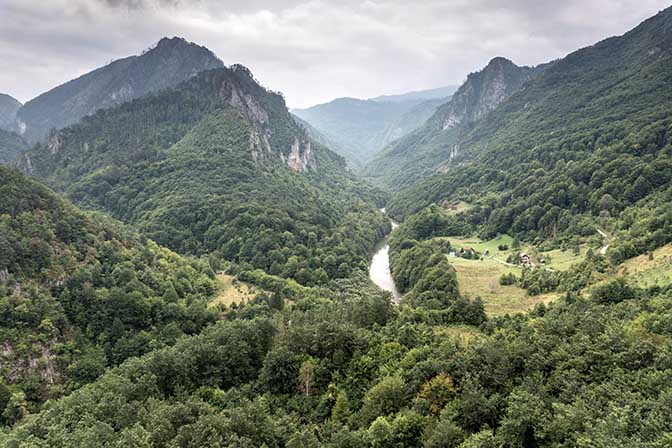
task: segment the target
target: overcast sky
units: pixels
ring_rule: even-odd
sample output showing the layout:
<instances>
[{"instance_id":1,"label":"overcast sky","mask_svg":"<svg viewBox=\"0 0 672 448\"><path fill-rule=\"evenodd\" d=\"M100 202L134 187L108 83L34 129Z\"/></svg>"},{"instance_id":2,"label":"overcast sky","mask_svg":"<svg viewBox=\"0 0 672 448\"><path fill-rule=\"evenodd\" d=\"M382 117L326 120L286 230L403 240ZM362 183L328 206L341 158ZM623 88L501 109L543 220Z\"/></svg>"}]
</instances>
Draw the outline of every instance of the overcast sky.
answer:
<instances>
[{"instance_id":1,"label":"overcast sky","mask_svg":"<svg viewBox=\"0 0 672 448\"><path fill-rule=\"evenodd\" d=\"M504 56L519 64L533 65L564 56L569 52L613 35L621 34L667 6L669 1L647 0L331 0L0 0L0 92L6 92L24 102L49 89L118 58L141 52L164 36L180 36L210 48L228 65L238 62L246 65L265 86L284 93L291 107L304 107L343 96L368 97L461 83L469 72L481 69L493 56Z\"/></svg>"}]
</instances>

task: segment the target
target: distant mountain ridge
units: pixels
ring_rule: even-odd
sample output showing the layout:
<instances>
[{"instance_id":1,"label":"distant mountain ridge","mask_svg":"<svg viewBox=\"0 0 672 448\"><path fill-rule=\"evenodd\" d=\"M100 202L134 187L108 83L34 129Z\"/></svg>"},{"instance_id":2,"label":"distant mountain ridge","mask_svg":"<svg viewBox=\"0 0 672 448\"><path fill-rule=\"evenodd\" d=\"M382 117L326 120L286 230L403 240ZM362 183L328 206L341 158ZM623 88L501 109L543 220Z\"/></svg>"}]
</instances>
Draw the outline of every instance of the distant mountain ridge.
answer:
<instances>
[{"instance_id":1,"label":"distant mountain ridge","mask_svg":"<svg viewBox=\"0 0 672 448\"><path fill-rule=\"evenodd\" d=\"M341 98L305 109L293 109L293 113L316 129L334 144L334 149L346 158L354 167L359 167L365 163L377 152L390 142L401 137L421 125L429 118L439 105L448 100L455 87L448 86L440 88L397 95L381 96L369 99Z\"/></svg>"},{"instance_id":2,"label":"distant mountain ridge","mask_svg":"<svg viewBox=\"0 0 672 448\"><path fill-rule=\"evenodd\" d=\"M392 102L421 101L431 100L447 98L454 94L459 86L451 85L430 89L420 90L399 94L383 95L371 98L368 100L384 102Z\"/></svg>"},{"instance_id":3,"label":"distant mountain ridge","mask_svg":"<svg viewBox=\"0 0 672 448\"><path fill-rule=\"evenodd\" d=\"M117 60L55 88L31 100L17 111L14 129L31 143L43 140L51 129L59 129L77 122L83 117L94 113L99 109L111 107L168 87L172 87L202 71L224 67L223 63L209 50L178 37L161 39L156 46L138 55Z\"/></svg>"}]
</instances>

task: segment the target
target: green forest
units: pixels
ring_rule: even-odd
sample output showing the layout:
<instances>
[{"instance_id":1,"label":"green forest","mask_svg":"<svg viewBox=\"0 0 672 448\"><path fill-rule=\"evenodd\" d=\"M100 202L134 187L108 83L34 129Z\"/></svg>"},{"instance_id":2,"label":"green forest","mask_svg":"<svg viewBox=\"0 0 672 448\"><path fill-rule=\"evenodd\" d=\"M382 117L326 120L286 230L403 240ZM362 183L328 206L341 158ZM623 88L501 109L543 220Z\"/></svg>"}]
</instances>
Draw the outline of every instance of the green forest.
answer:
<instances>
[{"instance_id":1,"label":"green forest","mask_svg":"<svg viewBox=\"0 0 672 448\"><path fill-rule=\"evenodd\" d=\"M20 135L0 130L0 164L0 190L0 446L10 448L324 448L669 448L672 444L672 14L670 7L628 32L537 67L520 67L499 56L474 74L420 127L387 146L359 173L363 159L345 160L329 142L348 140L347 151L357 151L356 138L334 122L337 137L290 113L283 94L266 88L241 64L209 70L180 50L212 53L178 38L160 42L177 45L160 57L150 49L138 56L183 61L186 81L93 113L28 148ZM158 82L170 63L154 58L141 75ZM347 117L358 130L377 126L391 132L389 124L366 123L367 108ZM60 88L95 104L96 98L70 82ZM101 68L81 77L108 85ZM387 105L372 98L380 115L401 113ZM56 108L63 107L58 87L50 95ZM114 85L131 82L115 71ZM364 101L347 100L350 109Z\"/></svg>"},{"instance_id":2,"label":"green forest","mask_svg":"<svg viewBox=\"0 0 672 448\"><path fill-rule=\"evenodd\" d=\"M145 236L182 254L200 255L209 254L240 264L246 269L261 268L272 274L295 279L305 285L324 284L329 278L345 278L355 269L365 269L371 248L390 229L387 219L375 209L388 198L383 192L360 182L346 169L344 159L318 144L310 144L313 158L303 173L298 173L282 162L289 158L292 145L309 140L288 112L282 97L259 86L246 68L239 67L207 71L171 90L131 102L114 109L102 110L78 124L52 135L49 141L32 149L24 159L24 169L66 194L78 205L109 213L115 218L131 224ZM239 96L252 98L240 105Z\"/></svg>"}]
</instances>

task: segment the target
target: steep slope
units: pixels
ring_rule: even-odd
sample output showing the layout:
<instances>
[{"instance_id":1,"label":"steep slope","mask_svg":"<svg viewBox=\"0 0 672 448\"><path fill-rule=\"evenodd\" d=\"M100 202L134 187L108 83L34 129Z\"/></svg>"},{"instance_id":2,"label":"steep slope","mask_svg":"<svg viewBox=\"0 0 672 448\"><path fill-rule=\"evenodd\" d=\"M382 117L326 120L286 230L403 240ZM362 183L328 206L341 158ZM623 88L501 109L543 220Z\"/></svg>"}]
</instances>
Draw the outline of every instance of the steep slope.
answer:
<instances>
[{"instance_id":1,"label":"steep slope","mask_svg":"<svg viewBox=\"0 0 672 448\"><path fill-rule=\"evenodd\" d=\"M402 95L384 96L366 100L351 98L341 98L306 109L294 109L293 113L313 126L337 145L335 149L357 168L365 163L378 151L391 141L404 135L423 123L436 109L438 105L446 101L454 89L449 87L427 91L414 92Z\"/></svg>"},{"instance_id":2,"label":"steep slope","mask_svg":"<svg viewBox=\"0 0 672 448\"><path fill-rule=\"evenodd\" d=\"M503 101L519 90L529 81L541 73L546 66L534 68L517 66L506 58L498 57L491 60L483 70L470 74L450 100L439 107L433 115L426 120L425 124L392 144L374 158L365 169L366 175L376 182L389 188L399 188L410 185L430 173L435 172L440 165L455 156L458 150L457 141L464 132L469 130L473 123L484 117Z\"/></svg>"},{"instance_id":3,"label":"steep slope","mask_svg":"<svg viewBox=\"0 0 672 448\"><path fill-rule=\"evenodd\" d=\"M60 396L81 385L94 380L106 367L173 342L181 335L197 332L217 317L204 306L216 287L212 271L207 263L182 257L147 240L142 240L120 224L102 216L83 213L48 189L17 171L0 166L0 344L0 423L10 423L22 414L3 414L6 385L11 385L15 400L27 400L27 410L50 398Z\"/></svg>"},{"instance_id":4,"label":"steep slope","mask_svg":"<svg viewBox=\"0 0 672 448\"><path fill-rule=\"evenodd\" d=\"M351 270L365 268L369 251L390 225L375 207L384 201L381 193L357 181L347 172L343 159L311 140L288 112L282 97L259 86L245 67L235 67L204 72L172 89L99 112L76 125L62 130L27 153L22 163L24 169L69 195L74 201L87 207L105 210L117 218L133 224L149 237L182 253L214 253L232 261L296 279L305 284L324 283L330 278L347 276Z\"/></svg>"},{"instance_id":5,"label":"steep slope","mask_svg":"<svg viewBox=\"0 0 672 448\"><path fill-rule=\"evenodd\" d=\"M16 129L25 138L32 143L43 140L52 128L59 129L76 122L102 108L107 108L177 84L205 70L223 67L223 63L208 49L176 37L161 39L156 46L140 55L120 59L49 91L28 102L18 111Z\"/></svg>"},{"instance_id":6,"label":"steep slope","mask_svg":"<svg viewBox=\"0 0 672 448\"><path fill-rule=\"evenodd\" d=\"M0 130L5 130L9 131L14 129L16 120L16 114L19 109L22 105L19 101L7 94L0 93Z\"/></svg>"},{"instance_id":7,"label":"steep slope","mask_svg":"<svg viewBox=\"0 0 672 448\"><path fill-rule=\"evenodd\" d=\"M426 123L428 119L432 117L439 107L447 102L451 96L441 98L424 100L420 103L412 107L395 120L388 125L384 132L381 144L381 149L389 143L399 139L421 127Z\"/></svg>"},{"instance_id":8,"label":"steep slope","mask_svg":"<svg viewBox=\"0 0 672 448\"><path fill-rule=\"evenodd\" d=\"M500 232L513 232L528 238L560 238L564 235L593 233L597 217L620 233L608 252L616 262L648 250L671 240L670 209L664 205L672 198L672 146L671 142L672 106L672 9L667 9L620 37L614 37L575 52L551 65L544 73L477 123L452 146L458 148L451 162L443 167L445 173L431 178L396 198L389 208L399 218L433 202L463 200L474 206L465 217L487 236Z\"/></svg>"},{"instance_id":9,"label":"steep slope","mask_svg":"<svg viewBox=\"0 0 672 448\"><path fill-rule=\"evenodd\" d=\"M28 149L27 143L16 133L0 129L0 164L9 164L15 160L18 156Z\"/></svg>"}]
</instances>

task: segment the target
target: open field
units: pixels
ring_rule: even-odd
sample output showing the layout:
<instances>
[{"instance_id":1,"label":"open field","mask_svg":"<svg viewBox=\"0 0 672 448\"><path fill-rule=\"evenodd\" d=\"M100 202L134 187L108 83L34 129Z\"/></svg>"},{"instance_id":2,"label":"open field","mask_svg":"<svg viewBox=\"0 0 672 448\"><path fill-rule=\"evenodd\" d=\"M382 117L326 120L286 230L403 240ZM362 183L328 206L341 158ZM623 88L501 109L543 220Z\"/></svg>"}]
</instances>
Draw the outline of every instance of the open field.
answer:
<instances>
[{"instance_id":1,"label":"open field","mask_svg":"<svg viewBox=\"0 0 672 448\"><path fill-rule=\"evenodd\" d=\"M625 276L638 286L645 287L660 285L664 285L672 283L672 244L669 244L653 251L653 259L649 260L649 255L645 254L628 260L619 266L618 274Z\"/></svg>"},{"instance_id":2,"label":"open field","mask_svg":"<svg viewBox=\"0 0 672 448\"><path fill-rule=\"evenodd\" d=\"M467 246L474 248L477 252L484 253L487 249L491 255L495 255L499 254L501 258L505 259L511 249L511 245L514 239L508 235L502 234L491 240L483 241L477 237L471 237L463 238L451 236L444 238L448 239L453 247L460 248ZM509 250L505 251L499 251L498 246L503 244L509 246Z\"/></svg>"},{"instance_id":3,"label":"open field","mask_svg":"<svg viewBox=\"0 0 672 448\"><path fill-rule=\"evenodd\" d=\"M513 250L511 247L513 242L513 238L507 234L502 234L493 239L487 241L483 241L477 237L467 237L467 238L451 236L446 237L451 243L451 245L459 249L466 246L470 246L482 254L489 250L489 255L498 259L504 261ZM545 252L538 252L539 256L548 260L545 266L551 269L562 271L567 270L574 264L582 261L586 252L591 246L587 244L582 244L578 255L576 255L570 250L564 250L556 249ZM519 250L532 254L536 252L533 246L527 245L522 245ZM506 245L510 248L505 251L499 251L497 247L501 245ZM595 252L599 249L594 247Z\"/></svg>"},{"instance_id":4,"label":"open field","mask_svg":"<svg viewBox=\"0 0 672 448\"><path fill-rule=\"evenodd\" d=\"M559 249L551 250L553 251L543 252L543 256L550 260L546 262L546 267L560 271L564 271L569 269L574 264L581 262L584 258L586 252L591 246L584 244L580 246L580 250L578 255L574 255L573 251L568 249L563 251ZM592 248L597 252L598 248Z\"/></svg>"},{"instance_id":5,"label":"open field","mask_svg":"<svg viewBox=\"0 0 672 448\"><path fill-rule=\"evenodd\" d=\"M254 299L260 291L257 287L241 281L230 275L221 273L216 275L216 277L219 287L217 295L207 304L212 307L218 306L220 304L228 306L234 303L239 304Z\"/></svg>"},{"instance_id":6,"label":"open field","mask_svg":"<svg viewBox=\"0 0 672 448\"><path fill-rule=\"evenodd\" d=\"M457 214L469 210L472 206L472 205L463 201L453 202L444 201L441 206L444 210L450 214Z\"/></svg>"},{"instance_id":7,"label":"open field","mask_svg":"<svg viewBox=\"0 0 672 448\"><path fill-rule=\"evenodd\" d=\"M512 313L524 312L534 307L538 303L546 303L558 297L558 294L547 294L536 296L529 296L525 290L515 285L500 286L499 279L501 275L510 272L520 276L521 268L504 265L492 259L474 260L468 260L457 257L449 257L450 263L456 268L460 293L471 298L479 297L483 300L486 313L490 316L494 316Z\"/></svg>"}]
</instances>

